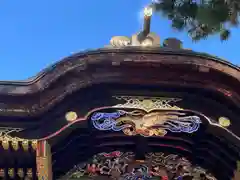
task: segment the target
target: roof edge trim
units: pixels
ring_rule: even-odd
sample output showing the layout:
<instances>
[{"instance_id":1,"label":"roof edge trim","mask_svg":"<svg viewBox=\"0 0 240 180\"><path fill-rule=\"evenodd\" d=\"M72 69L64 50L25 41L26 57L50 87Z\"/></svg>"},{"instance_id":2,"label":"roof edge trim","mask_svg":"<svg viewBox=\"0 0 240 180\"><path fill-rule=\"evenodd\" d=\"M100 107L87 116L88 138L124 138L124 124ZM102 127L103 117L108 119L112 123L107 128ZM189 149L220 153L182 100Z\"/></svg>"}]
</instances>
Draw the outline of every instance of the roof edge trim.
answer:
<instances>
[{"instance_id":1,"label":"roof edge trim","mask_svg":"<svg viewBox=\"0 0 240 180\"><path fill-rule=\"evenodd\" d=\"M78 58L90 55L92 55L100 53L140 53L165 55L169 54L170 55L176 55L183 56L181 55L189 56L193 57L193 56L197 57L211 60L216 62L230 67L239 71L240 73L240 67L220 58L213 56L210 55L206 53L201 53L190 50L180 49L179 50L167 48L151 47L130 47L118 48L114 48L110 47L112 48L102 48L98 49L88 50L74 54L63 59L44 69L31 78L25 79L27 80L11 81L0 81L0 85L10 85L23 86L27 86L35 83L42 78L47 74L50 72L55 70L59 65L63 64L72 59Z\"/></svg>"}]
</instances>

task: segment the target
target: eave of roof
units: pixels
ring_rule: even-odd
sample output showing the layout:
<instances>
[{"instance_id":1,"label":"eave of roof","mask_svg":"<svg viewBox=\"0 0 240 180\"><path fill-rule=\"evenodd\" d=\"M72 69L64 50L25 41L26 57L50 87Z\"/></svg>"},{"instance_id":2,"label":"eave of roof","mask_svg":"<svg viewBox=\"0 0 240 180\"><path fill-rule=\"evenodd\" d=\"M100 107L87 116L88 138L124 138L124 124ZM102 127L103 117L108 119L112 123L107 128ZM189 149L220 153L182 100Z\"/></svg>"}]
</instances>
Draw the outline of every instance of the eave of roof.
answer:
<instances>
[{"instance_id":1,"label":"eave of roof","mask_svg":"<svg viewBox=\"0 0 240 180\"><path fill-rule=\"evenodd\" d=\"M144 84L149 85L163 85L176 86L188 88L199 88L213 91L224 96L231 101L238 107L240 103L240 68L226 61L194 52L190 50L148 47L150 48L136 47L126 47L124 48L106 48L78 53L68 57L41 72L32 79L25 81L4 81L0 82L0 87L1 105L0 114L17 115L32 115L36 115L48 109L60 101L68 95L82 88L92 85L102 83ZM202 67L210 70L209 73L200 71ZM148 74L142 74L144 70L148 70ZM101 71L94 71L100 67ZM41 93L41 101L38 100Z\"/></svg>"},{"instance_id":2,"label":"eave of roof","mask_svg":"<svg viewBox=\"0 0 240 180\"><path fill-rule=\"evenodd\" d=\"M36 75L32 77L25 80L13 81L3 81L5 80L0 81L0 85L4 85L25 86L31 85L35 83L40 79L44 77L47 74L53 71L60 65L66 63L72 59L78 58L84 56L92 55L100 53L132 53L130 52L139 53L155 54L164 55L176 55L183 56L181 55L192 57L197 57L211 60L229 67L235 69L240 72L240 68L239 66L233 64L228 61L222 59L215 56L210 55L206 53L195 52L195 51L183 49L177 49L153 47L124 47L120 48L110 47L106 47L108 48L104 48L89 50L83 51L67 57L60 61L44 69ZM239 79L240 77L240 73L239 74Z\"/></svg>"}]
</instances>

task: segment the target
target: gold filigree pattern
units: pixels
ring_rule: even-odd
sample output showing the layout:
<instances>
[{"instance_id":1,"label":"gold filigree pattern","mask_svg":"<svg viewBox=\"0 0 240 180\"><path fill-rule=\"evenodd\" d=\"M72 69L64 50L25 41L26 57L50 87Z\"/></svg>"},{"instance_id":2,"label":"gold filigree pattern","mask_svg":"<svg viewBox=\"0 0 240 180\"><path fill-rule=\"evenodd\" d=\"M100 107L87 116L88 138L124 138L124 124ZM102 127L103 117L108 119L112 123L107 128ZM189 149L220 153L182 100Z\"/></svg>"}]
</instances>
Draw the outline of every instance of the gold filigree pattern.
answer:
<instances>
[{"instance_id":1,"label":"gold filigree pattern","mask_svg":"<svg viewBox=\"0 0 240 180\"><path fill-rule=\"evenodd\" d=\"M2 136L6 136L14 132L19 132L23 130L22 128L18 128L6 127L0 127L0 138Z\"/></svg>"},{"instance_id":2,"label":"gold filigree pattern","mask_svg":"<svg viewBox=\"0 0 240 180\"><path fill-rule=\"evenodd\" d=\"M174 98L156 97L147 97L129 96L115 96L116 99L120 100L125 101L124 103L115 105L115 106L112 107L119 108L134 108L143 110L147 112L149 112L155 110L181 110L183 109L175 105L170 104L173 103L175 103L179 101L181 101L182 100L178 98Z\"/></svg>"}]
</instances>

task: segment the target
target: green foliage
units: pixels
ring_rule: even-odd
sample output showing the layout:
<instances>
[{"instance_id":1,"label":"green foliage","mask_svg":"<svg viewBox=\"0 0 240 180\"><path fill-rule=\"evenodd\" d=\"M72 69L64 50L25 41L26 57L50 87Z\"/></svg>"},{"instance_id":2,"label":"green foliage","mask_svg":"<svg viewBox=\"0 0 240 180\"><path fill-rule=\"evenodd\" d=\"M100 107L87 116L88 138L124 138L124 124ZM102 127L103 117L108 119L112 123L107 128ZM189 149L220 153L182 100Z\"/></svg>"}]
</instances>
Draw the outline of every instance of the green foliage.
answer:
<instances>
[{"instance_id":1,"label":"green foliage","mask_svg":"<svg viewBox=\"0 0 240 180\"><path fill-rule=\"evenodd\" d=\"M156 12L161 12L163 16L171 20L173 28L180 31L186 31L194 41L197 41L209 37L207 36L218 34L221 40L227 40L230 36L230 28L234 26L238 26L238 20L240 12L240 0L160 0L153 3L153 7Z\"/></svg>"}]
</instances>

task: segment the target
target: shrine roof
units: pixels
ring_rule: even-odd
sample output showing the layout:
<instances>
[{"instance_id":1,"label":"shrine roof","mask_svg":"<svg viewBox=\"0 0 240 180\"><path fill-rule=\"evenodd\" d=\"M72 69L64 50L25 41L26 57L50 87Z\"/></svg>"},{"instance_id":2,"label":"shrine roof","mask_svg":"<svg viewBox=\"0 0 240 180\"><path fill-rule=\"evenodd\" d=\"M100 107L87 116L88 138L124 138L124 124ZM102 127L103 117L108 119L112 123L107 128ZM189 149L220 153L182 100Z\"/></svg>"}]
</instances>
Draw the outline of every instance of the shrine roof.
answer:
<instances>
[{"instance_id":1,"label":"shrine roof","mask_svg":"<svg viewBox=\"0 0 240 180\"><path fill-rule=\"evenodd\" d=\"M204 59L210 61L212 61L235 70L239 73L236 77L240 82L240 67L228 61L212 55L187 49L175 49L164 47L140 47L129 46L125 47L108 47L96 49L88 49L84 51L76 53L63 59L44 69L38 73L34 76L27 79L23 80L10 81L0 80L0 86L26 86L34 84L43 79L50 73L54 73L57 77L65 73L61 71L57 72L60 66L67 66L63 69L67 70L69 68L69 64L75 59L82 58L81 61L87 61L86 57L93 55L101 54L116 53L139 53L139 55L150 54L156 54L160 56L169 55L184 56L188 56L189 58L186 62L176 58L178 64L192 64L196 63L196 60L190 57L198 57L200 61ZM5 93L0 87L0 94ZM100 60L99 63L103 63ZM83 64L80 61L79 64ZM221 71L224 72L224 69ZM143 62L146 60L142 60ZM5 92L8 93L10 92Z\"/></svg>"},{"instance_id":2,"label":"shrine roof","mask_svg":"<svg viewBox=\"0 0 240 180\"><path fill-rule=\"evenodd\" d=\"M68 95L76 91L95 84L114 83L138 85L140 84L151 85L168 85L178 87L193 88L210 90L224 96L236 104L236 107L240 107L240 68L227 61L202 53L198 53L191 50L186 50L181 48L159 47L142 47L127 46L125 47L109 47L77 53L64 59L45 69L34 77L23 81L0 81L0 105L1 113L12 115L16 113L21 113L33 114L42 112L59 102ZM41 95L41 101L38 100ZM147 73L142 73L144 71Z\"/></svg>"}]
</instances>

